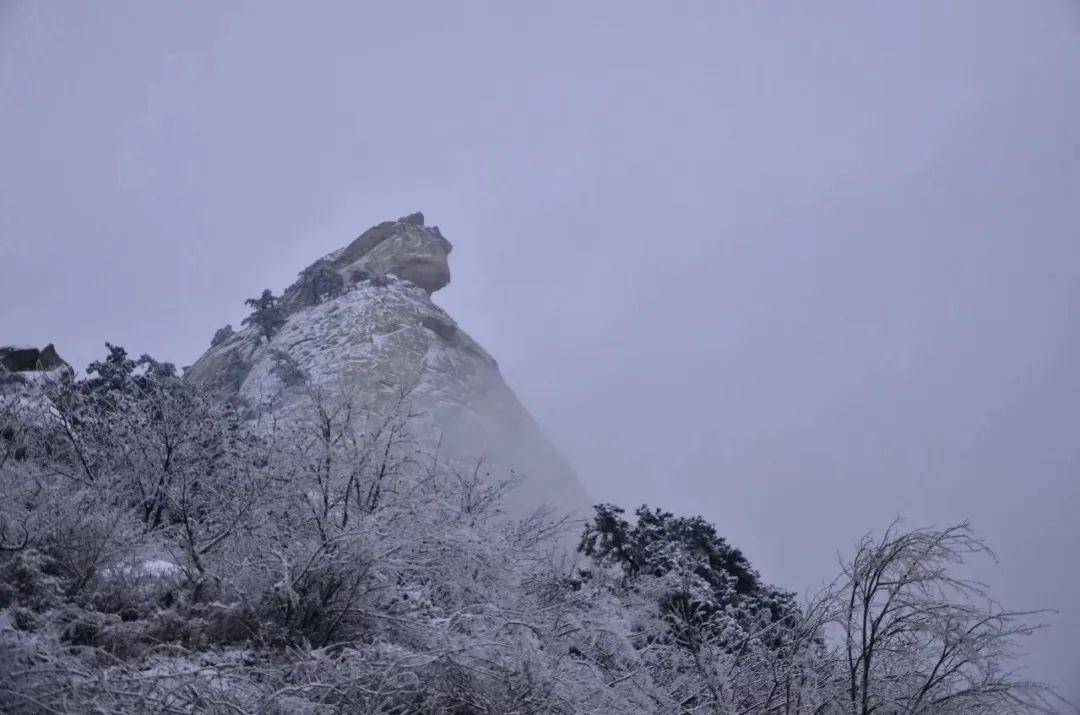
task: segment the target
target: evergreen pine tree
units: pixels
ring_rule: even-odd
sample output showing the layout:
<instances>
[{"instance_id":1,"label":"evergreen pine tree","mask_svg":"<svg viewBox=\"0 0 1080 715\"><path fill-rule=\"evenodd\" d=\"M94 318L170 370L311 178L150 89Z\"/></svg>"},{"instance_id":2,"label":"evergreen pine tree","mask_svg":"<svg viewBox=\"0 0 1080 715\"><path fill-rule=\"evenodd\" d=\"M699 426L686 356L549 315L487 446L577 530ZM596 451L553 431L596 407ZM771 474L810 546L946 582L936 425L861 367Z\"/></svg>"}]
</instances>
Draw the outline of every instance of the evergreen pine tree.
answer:
<instances>
[{"instance_id":1,"label":"evergreen pine tree","mask_svg":"<svg viewBox=\"0 0 1080 715\"><path fill-rule=\"evenodd\" d=\"M269 289L264 289L260 297L245 299L245 305L253 308L253 312L246 318L242 320L242 324L255 326L268 340L272 338L273 334L285 321L277 299Z\"/></svg>"}]
</instances>

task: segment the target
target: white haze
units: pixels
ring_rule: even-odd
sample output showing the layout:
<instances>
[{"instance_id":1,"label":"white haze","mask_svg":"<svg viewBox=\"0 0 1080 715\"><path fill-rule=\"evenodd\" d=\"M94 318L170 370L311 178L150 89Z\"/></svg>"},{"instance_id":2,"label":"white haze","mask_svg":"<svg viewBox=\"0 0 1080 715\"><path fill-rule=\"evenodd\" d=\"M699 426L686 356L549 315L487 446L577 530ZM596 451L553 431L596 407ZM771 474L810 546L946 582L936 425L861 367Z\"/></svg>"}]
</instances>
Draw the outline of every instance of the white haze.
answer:
<instances>
[{"instance_id":1,"label":"white haze","mask_svg":"<svg viewBox=\"0 0 1080 715\"><path fill-rule=\"evenodd\" d=\"M782 3L397 4L391 12L357 4L9 2L0 4L0 342L55 344L79 368L103 354L104 339L186 365L202 352L215 328L243 317L243 298L287 285L299 269L379 221L422 209L453 243L453 283L435 298L499 360L509 382L563 451L595 498L631 507L641 502L708 517L774 582L806 590L834 571L836 550L901 514L913 525L968 519L997 548L1000 564L980 571L1007 606L1061 610L1031 645L1033 671L1080 700L1080 474L1080 6L1073 2Z\"/></svg>"}]
</instances>

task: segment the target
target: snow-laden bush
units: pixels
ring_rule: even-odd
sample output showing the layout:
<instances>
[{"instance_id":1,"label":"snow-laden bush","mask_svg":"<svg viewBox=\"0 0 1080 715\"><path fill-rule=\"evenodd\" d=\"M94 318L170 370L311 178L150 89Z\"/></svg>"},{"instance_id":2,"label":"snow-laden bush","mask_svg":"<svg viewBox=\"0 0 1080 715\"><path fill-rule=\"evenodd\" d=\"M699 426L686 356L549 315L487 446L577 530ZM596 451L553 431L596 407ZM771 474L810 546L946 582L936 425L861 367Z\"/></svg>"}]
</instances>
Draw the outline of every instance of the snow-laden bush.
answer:
<instances>
[{"instance_id":1,"label":"snow-laden bush","mask_svg":"<svg viewBox=\"0 0 1080 715\"><path fill-rule=\"evenodd\" d=\"M19 425L33 424L30 458L3 464L0 568L5 629L0 641L0 704L9 712L143 711L147 709L344 712L605 712L641 710L649 701L628 669L635 659L629 628L611 594L583 589L558 541L563 524L545 514L513 520L501 511L501 500L513 483L494 483L466 465L443 464L420 451L410 435L407 402L392 414L364 415L354 404L310 390L311 413L274 433L254 431L149 358L134 360L112 347L108 360L95 364L87 380L45 384Z\"/></svg>"},{"instance_id":2,"label":"snow-laden bush","mask_svg":"<svg viewBox=\"0 0 1080 715\"><path fill-rule=\"evenodd\" d=\"M441 461L412 439L407 396L391 411L368 415L350 396L324 394L299 370L291 388L308 395L308 410L282 425L246 421L177 378L170 365L111 349L83 381L63 377L0 394L0 527L0 711L13 713L156 712L305 713L718 713L1021 712L1048 706L1041 686L1016 680L1007 669L1014 637L1031 632L1022 615L983 605L984 592L951 576L948 568L981 548L964 530L889 532L880 540L864 539L834 585L807 603L765 583L746 558L704 521L641 508L631 523L616 506L602 505L583 535L578 561L564 549L570 524L547 512L513 519L500 508L514 481L493 481L474 466Z\"/></svg>"}]
</instances>

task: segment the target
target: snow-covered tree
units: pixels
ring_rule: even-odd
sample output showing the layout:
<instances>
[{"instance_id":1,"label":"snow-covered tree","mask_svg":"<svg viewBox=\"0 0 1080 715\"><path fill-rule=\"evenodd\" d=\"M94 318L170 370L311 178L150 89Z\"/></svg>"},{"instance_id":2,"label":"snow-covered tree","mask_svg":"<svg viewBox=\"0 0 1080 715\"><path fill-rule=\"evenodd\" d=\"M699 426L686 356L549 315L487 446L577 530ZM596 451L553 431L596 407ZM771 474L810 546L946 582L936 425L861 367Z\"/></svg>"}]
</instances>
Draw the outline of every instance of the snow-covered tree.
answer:
<instances>
[{"instance_id":1,"label":"snow-covered tree","mask_svg":"<svg viewBox=\"0 0 1080 715\"><path fill-rule=\"evenodd\" d=\"M992 555L985 543L973 536L967 523L941 529L900 530L895 522L879 537L865 536L858 542L854 556L842 562L842 573L829 596L841 637L840 650L844 676L843 707L849 712L964 713L1056 712L1061 705L1043 684L1030 681L1015 673L1015 661L1020 654L1018 640L1041 627L1031 620L1037 613L1010 610L996 603L984 585L956 574L969 557Z\"/></svg>"}]
</instances>

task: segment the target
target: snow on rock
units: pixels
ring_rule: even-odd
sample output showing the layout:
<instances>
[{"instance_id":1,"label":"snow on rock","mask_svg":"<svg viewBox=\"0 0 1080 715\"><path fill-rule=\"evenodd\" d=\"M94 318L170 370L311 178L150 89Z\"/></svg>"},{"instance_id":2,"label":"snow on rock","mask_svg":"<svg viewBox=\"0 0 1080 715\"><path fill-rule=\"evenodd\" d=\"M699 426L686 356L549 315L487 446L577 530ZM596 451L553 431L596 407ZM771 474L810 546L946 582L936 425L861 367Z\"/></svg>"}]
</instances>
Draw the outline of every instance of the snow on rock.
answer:
<instances>
[{"instance_id":1,"label":"snow on rock","mask_svg":"<svg viewBox=\"0 0 1080 715\"><path fill-rule=\"evenodd\" d=\"M138 568L150 575L156 577L170 577L178 574L181 570L179 566L173 562L158 558L159 559L149 559L138 564Z\"/></svg>"}]
</instances>

